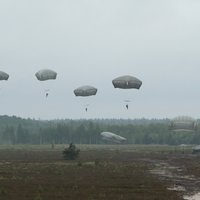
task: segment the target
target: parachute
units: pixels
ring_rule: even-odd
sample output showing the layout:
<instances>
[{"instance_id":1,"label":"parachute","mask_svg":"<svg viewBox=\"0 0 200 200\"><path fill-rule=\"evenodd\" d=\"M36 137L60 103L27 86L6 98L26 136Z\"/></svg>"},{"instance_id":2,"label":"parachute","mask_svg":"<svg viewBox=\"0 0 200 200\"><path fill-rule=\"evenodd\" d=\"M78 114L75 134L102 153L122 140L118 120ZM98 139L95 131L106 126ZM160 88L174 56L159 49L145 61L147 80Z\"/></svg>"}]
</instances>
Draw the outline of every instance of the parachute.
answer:
<instances>
[{"instance_id":1,"label":"parachute","mask_svg":"<svg viewBox=\"0 0 200 200\"><path fill-rule=\"evenodd\" d=\"M2 71L0 71L0 80L8 80L9 79L9 75L6 73Z\"/></svg>"},{"instance_id":2,"label":"parachute","mask_svg":"<svg viewBox=\"0 0 200 200\"><path fill-rule=\"evenodd\" d=\"M112 80L112 85L113 83L114 88L127 89L139 89L141 86L142 84L142 80L141 82L138 78L128 75L124 75L126 76L121 76L116 78ZM125 99L126 104L126 106L125 104L127 111L129 107L128 102L130 101L126 100Z\"/></svg>"},{"instance_id":3,"label":"parachute","mask_svg":"<svg viewBox=\"0 0 200 200\"><path fill-rule=\"evenodd\" d=\"M192 132L197 130L197 121L194 119L190 117L186 116L178 116L180 117L176 117L170 121L169 128L169 130L176 132Z\"/></svg>"},{"instance_id":4,"label":"parachute","mask_svg":"<svg viewBox=\"0 0 200 200\"><path fill-rule=\"evenodd\" d=\"M41 69L43 70L39 70L38 73L37 71L35 75L38 80L40 81L55 80L57 76L57 73L55 71L48 69ZM45 90L45 94L46 98L48 97L49 93L49 89L45 89L44 92Z\"/></svg>"},{"instance_id":5,"label":"parachute","mask_svg":"<svg viewBox=\"0 0 200 200\"><path fill-rule=\"evenodd\" d=\"M111 142L120 143L125 142L127 139L121 136L111 132L104 132L100 133L100 134L103 140L106 140Z\"/></svg>"},{"instance_id":6,"label":"parachute","mask_svg":"<svg viewBox=\"0 0 200 200\"><path fill-rule=\"evenodd\" d=\"M121 76L112 80L112 82L115 88L126 89L134 89L132 88L139 89L141 87L142 83L143 82L138 79L132 76L126 75L125 76Z\"/></svg>"},{"instance_id":7,"label":"parachute","mask_svg":"<svg viewBox=\"0 0 200 200\"><path fill-rule=\"evenodd\" d=\"M92 86L86 85L87 86L82 86L75 89L74 92L75 96L85 97L92 96L96 95L97 91L97 88L96 88ZM85 111L87 112L88 108L86 106ZM87 106L88 105L90 104L85 105Z\"/></svg>"},{"instance_id":8,"label":"parachute","mask_svg":"<svg viewBox=\"0 0 200 200\"><path fill-rule=\"evenodd\" d=\"M82 86L74 90L74 94L77 96L87 97L88 96L96 95L97 91L97 88L93 87L94 86L90 86L86 85L88 86Z\"/></svg>"},{"instance_id":9,"label":"parachute","mask_svg":"<svg viewBox=\"0 0 200 200\"><path fill-rule=\"evenodd\" d=\"M49 69L42 69L44 70L39 70L35 75L39 81L44 81L54 79L56 79L57 75L58 74L54 71Z\"/></svg>"}]
</instances>

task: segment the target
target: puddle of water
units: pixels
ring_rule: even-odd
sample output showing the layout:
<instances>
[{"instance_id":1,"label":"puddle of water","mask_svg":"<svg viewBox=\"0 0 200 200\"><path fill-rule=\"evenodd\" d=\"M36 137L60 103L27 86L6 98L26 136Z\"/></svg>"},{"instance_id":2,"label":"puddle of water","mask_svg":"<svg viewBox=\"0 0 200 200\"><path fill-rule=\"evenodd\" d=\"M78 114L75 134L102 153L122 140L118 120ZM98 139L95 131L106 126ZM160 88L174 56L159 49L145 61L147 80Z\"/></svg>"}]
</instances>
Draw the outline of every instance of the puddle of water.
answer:
<instances>
[{"instance_id":1,"label":"puddle of water","mask_svg":"<svg viewBox=\"0 0 200 200\"><path fill-rule=\"evenodd\" d=\"M177 191L186 191L186 189L182 186L177 185L177 186L167 188L168 190Z\"/></svg>"},{"instance_id":2,"label":"puddle of water","mask_svg":"<svg viewBox=\"0 0 200 200\"><path fill-rule=\"evenodd\" d=\"M160 175L158 176L163 177L167 180L170 180L174 182L176 184L174 184L170 187L166 188L169 190L182 192L186 193L188 190L187 185L193 183L193 184L199 182L194 176L183 175L176 172L180 172L183 170L179 167L171 166L167 163L159 163L157 164L156 164L154 169L153 169L149 171L153 174ZM183 199L188 200L200 200L200 192L193 195L192 196L186 195L183 198ZM182 186L183 185L185 186Z\"/></svg>"},{"instance_id":3,"label":"puddle of water","mask_svg":"<svg viewBox=\"0 0 200 200\"><path fill-rule=\"evenodd\" d=\"M200 200L200 193L198 193L192 196L184 196L184 199L187 200Z\"/></svg>"},{"instance_id":4,"label":"puddle of water","mask_svg":"<svg viewBox=\"0 0 200 200\"><path fill-rule=\"evenodd\" d=\"M175 172L181 172L182 170L181 168L173 166L167 165L169 164L161 165L159 164L153 169L149 171L153 174L156 174L163 177L176 179L177 180L184 181L182 180L189 181L194 181L196 180L194 176L183 175L175 174Z\"/></svg>"}]
</instances>

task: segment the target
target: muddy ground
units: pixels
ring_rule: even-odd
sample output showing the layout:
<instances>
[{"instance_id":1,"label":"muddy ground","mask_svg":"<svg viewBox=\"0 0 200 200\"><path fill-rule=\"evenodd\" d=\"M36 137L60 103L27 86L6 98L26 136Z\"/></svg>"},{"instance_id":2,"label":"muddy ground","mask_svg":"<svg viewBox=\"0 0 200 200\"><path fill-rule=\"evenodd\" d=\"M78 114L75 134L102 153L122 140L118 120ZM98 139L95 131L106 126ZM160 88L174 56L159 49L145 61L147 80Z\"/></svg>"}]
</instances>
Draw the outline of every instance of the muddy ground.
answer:
<instances>
[{"instance_id":1,"label":"muddy ground","mask_svg":"<svg viewBox=\"0 0 200 200\"><path fill-rule=\"evenodd\" d=\"M81 152L78 160L72 161L67 161L62 158L62 147L53 149L43 148L0 148L0 200L62 200L66 199L95 200L120 200L124 199L137 200L175 200L183 199L184 195L191 195L200 191L200 156L192 154L190 149L183 151L174 147L154 146L131 146L127 147L121 146L79 146Z\"/></svg>"}]
</instances>

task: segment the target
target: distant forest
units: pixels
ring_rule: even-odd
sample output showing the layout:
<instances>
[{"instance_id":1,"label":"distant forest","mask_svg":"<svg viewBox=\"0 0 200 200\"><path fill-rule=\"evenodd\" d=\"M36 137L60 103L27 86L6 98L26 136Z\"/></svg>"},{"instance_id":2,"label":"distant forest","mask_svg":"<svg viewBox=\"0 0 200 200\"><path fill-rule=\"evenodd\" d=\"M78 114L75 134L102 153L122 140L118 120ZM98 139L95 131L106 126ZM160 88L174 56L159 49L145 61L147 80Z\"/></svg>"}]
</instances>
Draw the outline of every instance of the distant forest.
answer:
<instances>
[{"instance_id":1,"label":"distant forest","mask_svg":"<svg viewBox=\"0 0 200 200\"><path fill-rule=\"evenodd\" d=\"M171 145L184 144L200 144L200 128L194 133L175 133L168 130L169 119L126 119L108 119L76 120L67 119L65 120L52 120L48 121L44 120L27 119L23 119L15 116L0 116L0 144L64 144L68 144L72 142L76 144L102 144L106 142L101 140L100 133L103 131L108 131L113 132L127 138L126 144L167 144Z\"/></svg>"}]
</instances>

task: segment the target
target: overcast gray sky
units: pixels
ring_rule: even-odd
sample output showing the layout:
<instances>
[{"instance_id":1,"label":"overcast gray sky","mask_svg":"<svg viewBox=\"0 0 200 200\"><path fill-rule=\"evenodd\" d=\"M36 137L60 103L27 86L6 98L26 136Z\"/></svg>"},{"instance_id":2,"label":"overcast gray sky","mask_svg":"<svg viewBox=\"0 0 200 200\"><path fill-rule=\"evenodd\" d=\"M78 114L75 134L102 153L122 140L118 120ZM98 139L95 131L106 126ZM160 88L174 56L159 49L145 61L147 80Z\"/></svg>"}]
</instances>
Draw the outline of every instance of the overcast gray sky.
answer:
<instances>
[{"instance_id":1,"label":"overcast gray sky","mask_svg":"<svg viewBox=\"0 0 200 200\"><path fill-rule=\"evenodd\" d=\"M66 118L157 118L174 117L178 115L189 115L196 118L200 117L200 11L200 1L196 0L78 0L36 0L32 1L22 0L0 0L0 69L10 74L9 81L0 81L0 96L1 108L0 114L15 115L22 117L39 118L43 119ZM114 89L111 80L119 76L128 74L136 77L144 82L139 90L126 90ZM82 85L92 85L98 88L97 96L84 98L74 96L73 90ZM34 74L39 70L44 68L54 69L58 74L56 81L39 82ZM46 100L44 92L45 87L50 89L50 95ZM129 110L125 109L124 99L130 99ZM87 114L84 109L84 104L90 104Z\"/></svg>"}]
</instances>

